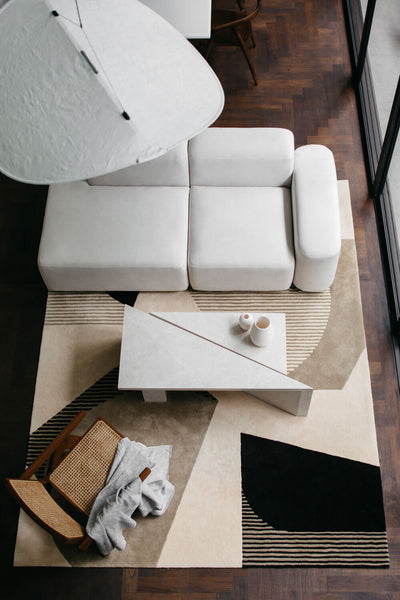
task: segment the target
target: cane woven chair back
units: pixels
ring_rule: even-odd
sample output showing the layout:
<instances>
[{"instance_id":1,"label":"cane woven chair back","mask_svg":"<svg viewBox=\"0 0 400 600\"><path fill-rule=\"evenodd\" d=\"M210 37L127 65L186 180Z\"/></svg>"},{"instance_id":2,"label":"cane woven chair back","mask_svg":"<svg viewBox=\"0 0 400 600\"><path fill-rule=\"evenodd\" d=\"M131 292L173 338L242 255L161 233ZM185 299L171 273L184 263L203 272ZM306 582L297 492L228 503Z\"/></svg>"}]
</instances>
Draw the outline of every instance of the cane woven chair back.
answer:
<instances>
[{"instance_id":1,"label":"cane woven chair back","mask_svg":"<svg viewBox=\"0 0 400 600\"><path fill-rule=\"evenodd\" d=\"M35 521L56 538L68 544L79 544L80 549L86 550L91 541L85 532L84 524L96 497L104 486L119 442L124 437L103 419L99 418L80 439L70 433L84 417L86 413L82 410L19 478L7 478L6 483L9 490L20 505ZM82 514L82 523L74 518L59 505L48 489L50 485ZM33 478L40 467L51 457L53 470L43 482ZM147 468L139 475L143 481L151 470Z\"/></svg>"},{"instance_id":2,"label":"cane woven chair back","mask_svg":"<svg viewBox=\"0 0 400 600\"><path fill-rule=\"evenodd\" d=\"M97 495L105 485L108 473L111 465L119 442L123 437L107 423L103 419L99 419L87 432L80 441L67 455L49 477L50 484L79 510L88 516Z\"/></svg>"}]
</instances>

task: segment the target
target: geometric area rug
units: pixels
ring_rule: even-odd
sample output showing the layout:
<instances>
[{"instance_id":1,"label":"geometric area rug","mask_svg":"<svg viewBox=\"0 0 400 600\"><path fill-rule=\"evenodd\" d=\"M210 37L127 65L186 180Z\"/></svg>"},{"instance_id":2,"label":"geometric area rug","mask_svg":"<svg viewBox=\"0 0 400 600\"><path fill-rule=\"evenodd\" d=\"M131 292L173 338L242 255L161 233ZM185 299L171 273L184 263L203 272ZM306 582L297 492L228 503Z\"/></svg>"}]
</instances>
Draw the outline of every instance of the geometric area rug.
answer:
<instances>
[{"instance_id":1,"label":"geometric area rug","mask_svg":"<svg viewBox=\"0 0 400 600\"><path fill-rule=\"evenodd\" d=\"M307 417L296 417L240 391L170 392L166 403L144 403L141 392L122 392L117 388L124 305L107 293L83 293L49 292L37 375L27 459L28 465L80 409L88 413L77 429L79 435L101 415L124 435L147 446L172 444L169 479L175 486L175 494L166 512L159 517L133 515L138 526L125 529L126 550L101 557L94 544L85 553L72 546L62 546L21 511L14 557L14 566L103 567L313 567L388 567L389 563L372 396L363 321L348 182L339 182L342 247L335 281L329 290L319 293L306 293L293 288L280 292L185 292L139 293L134 307L143 311L214 311L286 313L287 375L315 389Z\"/></svg>"},{"instance_id":2,"label":"geometric area rug","mask_svg":"<svg viewBox=\"0 0 400 600\"><path fill-rule=\"evenodd\" d=\"M378 467L242 433L242 488L243 566L252 567L290 566L329 567L384 567L389 565L388 559L380 471Z\"/></svg>"}]
</instances>

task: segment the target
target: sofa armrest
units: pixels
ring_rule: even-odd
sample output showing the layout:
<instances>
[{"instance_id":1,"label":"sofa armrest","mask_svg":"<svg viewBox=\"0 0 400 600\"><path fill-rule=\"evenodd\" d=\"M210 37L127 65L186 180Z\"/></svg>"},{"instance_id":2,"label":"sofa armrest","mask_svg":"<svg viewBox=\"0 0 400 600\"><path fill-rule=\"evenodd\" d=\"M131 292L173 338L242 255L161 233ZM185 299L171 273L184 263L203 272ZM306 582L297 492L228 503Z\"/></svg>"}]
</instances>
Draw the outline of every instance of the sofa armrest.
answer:
<instances>
[{"instance_id":1,"label":"sofa armrest","mask_svg":"<svg viewBox=\"0 0 400 600\"><path fill-rule=\"evenodd\" d=\"M301 290L312 292L322 291L328 288L334 280L341 247L339 204L337 181L334 158L332 152L324 146L318 145L308 145L296 149L293 179L292 184L292 199L294 242L296 264L295 268L294 283Z\"/></svg>"}]
</instances>

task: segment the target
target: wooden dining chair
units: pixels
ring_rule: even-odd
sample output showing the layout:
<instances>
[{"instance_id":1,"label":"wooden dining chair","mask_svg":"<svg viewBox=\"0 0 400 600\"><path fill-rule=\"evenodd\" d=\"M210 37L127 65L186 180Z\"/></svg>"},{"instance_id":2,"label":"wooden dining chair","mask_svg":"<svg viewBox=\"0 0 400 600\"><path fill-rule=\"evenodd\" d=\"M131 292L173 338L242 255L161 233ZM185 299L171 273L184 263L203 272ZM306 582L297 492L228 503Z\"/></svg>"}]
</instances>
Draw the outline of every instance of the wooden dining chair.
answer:
<instances>
[{"instance_id":1,"label":"wooden dining chair","mask_svg":"<svg viewBox=\"0 0 400 600\"><path fill-rule=\"evenodd\" d=\"M205 57L208 61L213 46L239 46L242 50L250 70L252 74L255 85L257 85L257 77L255 68L252 62L248 47L246 46L246 42L250 39L254 48L256 45L255 38L253 33L252 22L257 16L261 9L262 5L262 0L257 0L253 9L248 9L244 0L236 0L238 9L214 9L212 13L211 34L210 39L205 52Z\"/></svg>"},{"instance_id":2,"label":"wooden dining chair","mask_svg":"<svg viewBox=\"0 0 400 600\"><path fill-rule=\"evenodd\" d=\"M84 417L86 413L82 410L19 478L6 478L7 487L24 511L55 538L67 544L78 544L81 550L86 550L92 541L85 531L85 525L96 496L104 487L119 441L124 437L102 418L98 419L82 437L72 435L72 431ZM59 504L52 490L56 490L83 518L78 520ZM50 460L49 474L42 480L35 479L35 475L40 467ZM140 475L142 481L149 475L150 469L146 468Z\"/></svg>"}]
</instances>

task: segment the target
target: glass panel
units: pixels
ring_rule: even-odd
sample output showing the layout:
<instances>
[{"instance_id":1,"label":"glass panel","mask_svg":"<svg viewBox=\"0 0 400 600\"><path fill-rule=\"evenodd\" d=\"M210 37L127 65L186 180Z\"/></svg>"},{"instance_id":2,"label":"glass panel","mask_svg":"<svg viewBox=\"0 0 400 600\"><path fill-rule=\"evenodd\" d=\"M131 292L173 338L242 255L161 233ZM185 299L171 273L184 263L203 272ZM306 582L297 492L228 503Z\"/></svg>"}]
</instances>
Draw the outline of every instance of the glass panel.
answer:
<instances>
[{"instance_id":1,"label":"glass panel","mask_svg":"<svg viewBox=\"0 0 400 600\"><path fill-rule=\"evenodd\" d=\"M397 247L400 248L400 146L399 137L397 139L393 155L388 174L388 179L387 179L389 190L394 221L396 237L397 239Z\"/></svg>"},{"instance_id":2,"label":"glass panel","mask_svg":"<svg viewBox=\"0 0 400 600\"><path fill-rule=\"evenodd\" d=\"M380 0L376 3L368 49L368 54L376 102L381 139L383 141L385 135L389 117L392 107L399 76L400 58L400 17L399 0ZM391 198L391 204L397 241L399 247L400 235L400 146L397 142L387 180ZM360 0L364 18L366 11L368 0Z\"/></svg>"},{"instance_id":3,"label":"glass panel","mask_svg":"<svg viewBox=\"0 0 400 600\"><path fill-rule=\"evenodd\" d=\"M381 129L383 139L393 101L399 75L400 59L400 12L398 0L378 0L376 4L368 48L368 54L374 86ZM368 1L360 0L364 18Z\"/></svg>"}]
</instances>

